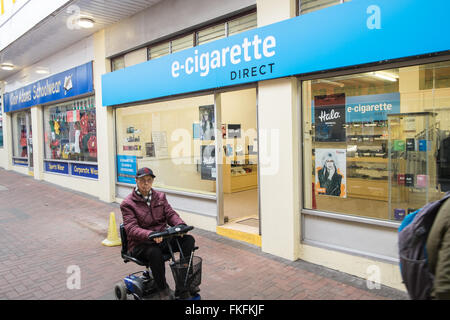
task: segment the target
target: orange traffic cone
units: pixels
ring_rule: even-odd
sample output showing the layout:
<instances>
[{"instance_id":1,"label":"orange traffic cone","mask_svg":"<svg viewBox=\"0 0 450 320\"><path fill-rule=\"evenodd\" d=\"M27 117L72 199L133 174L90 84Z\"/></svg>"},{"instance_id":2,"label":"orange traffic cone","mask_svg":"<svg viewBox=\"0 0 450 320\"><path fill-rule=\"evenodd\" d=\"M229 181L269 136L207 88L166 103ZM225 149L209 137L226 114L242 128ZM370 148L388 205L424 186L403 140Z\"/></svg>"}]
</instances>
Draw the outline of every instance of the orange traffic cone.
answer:
<instances>
[{"instance_id":1,"label":"orange traffic cone","mask_svg":"<svg viewBox=\"0 0 450 320\"><path fill-rule=\"evenodd\" d=\"M109 225L107 239L103 240L102 244L106 246L120 246L121 244L121 240L118 235L115 218L115 216L113 212L111 212L110 215Z\"/></svg>"}]
</instances>

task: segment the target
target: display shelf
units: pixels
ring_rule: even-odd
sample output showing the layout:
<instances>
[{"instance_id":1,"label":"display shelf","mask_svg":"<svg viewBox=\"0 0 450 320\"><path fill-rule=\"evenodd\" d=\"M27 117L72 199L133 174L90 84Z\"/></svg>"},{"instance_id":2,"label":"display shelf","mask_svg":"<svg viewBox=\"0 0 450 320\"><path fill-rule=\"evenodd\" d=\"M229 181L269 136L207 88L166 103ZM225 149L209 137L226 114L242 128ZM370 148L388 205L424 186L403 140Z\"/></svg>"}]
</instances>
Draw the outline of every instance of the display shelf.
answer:
<instances>
[{"instance_id":1,"label":"display shelf","mask_svg":"<svg viewBox=\"0 0 450 320\"><path fill-rule=\"evenodd\" d=\"M387 158L379 157L347 157L347 162L355 162L374 163L382 163L386 164L388 163L388 159Z\"/></svg>"},{"instance_id":2,"label":"display shelf","mask_svg":"<svg viewBox=\"0 0 450 320\"><path fill-rule=\"evenodd\" d=\"M250 190L257 188L258 182L257 166L256 162L257 158L257 155L240 155L242 156L230 157L224 157L223 170L223 187L224 193L232 193L241 191ZM242 161L245 163L233 164L232 165L232 161ZM237 173L233 175L233 171ZM254 161L256 163L250 163ZM250 172L245 172L246 170Z\"/></svg>"},{"instance_id":3,"label":"display shelf","mask_svg":"<svg viewBox=\"0 0 450 320\"><path fill-rule=\"evenodd\" d=\"M388 119L389 140L388 151L388 167L389 177L388 181L389 213L391 219L402 220L406 214L425 205L427 203L441 197L437 183L436 172L436 156L437 136L438 128L436 124L435 114L430 112L419 112L417 113L389 114Z\"/></svg>"}]
</instances>

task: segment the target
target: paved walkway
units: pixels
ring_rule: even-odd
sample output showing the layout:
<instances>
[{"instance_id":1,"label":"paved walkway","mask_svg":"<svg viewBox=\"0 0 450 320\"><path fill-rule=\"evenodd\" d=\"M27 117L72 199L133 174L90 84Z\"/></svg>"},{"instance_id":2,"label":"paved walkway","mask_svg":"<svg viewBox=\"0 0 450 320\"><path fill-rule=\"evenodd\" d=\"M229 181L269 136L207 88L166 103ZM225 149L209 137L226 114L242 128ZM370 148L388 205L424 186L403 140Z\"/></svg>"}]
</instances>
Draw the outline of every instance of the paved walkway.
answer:
<instances>
[{"instance_id":1,"label":"paved walkway","mask_svg":"<svg viewBox=\"0 0 450 320\"><path fill-rule=\"evenodd\" d=\"M102 300L113 299L113 285L129 273L141 270L136 264L123 262L120 256L120 247L105 247L101 243L106 237L110 211L115 213L117 224L122 222L119 205L105 203L90 196L44 182L36 181L31 177L0 169L0 299L97 299ZM347 300L364 299L391 299L400 300L408 298L405 293L383 286L379 289L368 290L365 280L302 261L292 262L261 252L260 248L219 236L214 233L194 228L192 232L200 249L196 252L203 258L203 269L201 293L203 299L233 300L248 299L287 299L343 299ZM74 270L80 270L80 288L68 289L76 284ZM166 273L169 284L173 287L170 268L166 265Z\"/></svg>"}]
</instances>

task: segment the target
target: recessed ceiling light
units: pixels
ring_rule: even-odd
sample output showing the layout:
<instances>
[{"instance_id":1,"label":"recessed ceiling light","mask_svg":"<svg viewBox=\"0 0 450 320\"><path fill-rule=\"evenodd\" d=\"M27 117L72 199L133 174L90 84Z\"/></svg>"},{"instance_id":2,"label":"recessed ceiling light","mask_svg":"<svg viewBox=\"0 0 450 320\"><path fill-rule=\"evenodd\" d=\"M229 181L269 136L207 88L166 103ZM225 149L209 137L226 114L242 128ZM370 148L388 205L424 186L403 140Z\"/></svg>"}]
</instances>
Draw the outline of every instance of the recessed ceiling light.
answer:
<instances>
[{"instance_id":1,"label":"recessed ceiling light","mask_svg":"<svg viewBox=\"0 0 450 320\"><path fill-rule=\"evenodd\" d=\"M49 74L49 69L44 67L40 67L38 68L37 68L35 72L38 74Z\"/></svg>"},{"instance_id":2,"label":"recessed ceiling light","mask_svg":"<svg viewBox=\"0 0 450 320\"><path fill-rule=\"evenodd\" d=\"M15 66L13 64L7 63L2 63L0 66L0 68L4 70L9 71L13 70Z\"/></svg>"},{"instance_id":3,"label":"recessed ceiling light","mask_svg":"<svg viewBox=\"0 0 450 320\"><path fill-rule=\"evenodd\" d=\"M85 28L92 28L94 25L95 21L91 18L85 17L81 17L77 22L80 27Z\"/></svg>"},{"instance_id":4,"label":"recessed ceiling light","mask_svg":"<svg viewBox=\"0 0 450 320\"><path fill-rule=\"evenodd\" d=\"M393 82L399 81L398 80L398 76L393 74L389 74L378 72L372 72L372 76L373 76L380 79L387 80Z\"/></svg>"}]
</instances>

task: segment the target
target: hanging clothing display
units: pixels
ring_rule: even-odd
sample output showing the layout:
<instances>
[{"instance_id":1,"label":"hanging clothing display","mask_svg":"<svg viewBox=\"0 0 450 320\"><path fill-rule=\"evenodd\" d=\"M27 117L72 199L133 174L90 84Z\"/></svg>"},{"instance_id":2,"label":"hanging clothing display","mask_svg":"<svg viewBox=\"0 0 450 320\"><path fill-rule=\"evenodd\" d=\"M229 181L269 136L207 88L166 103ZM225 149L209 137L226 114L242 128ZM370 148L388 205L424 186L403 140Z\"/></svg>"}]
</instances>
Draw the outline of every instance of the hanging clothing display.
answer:
<instances>
[{"instance_id":1,"label":"hanging clothing display","mask_svg":"<svg viewBox=\"0 0 450 320\"><path fill-rule=\"evenodd\" d=\"M89 138L88 143L88 149L90 157L97 157L97 142L96 137L97 136L93 135Z\"/></svg>"}]
</instances>

